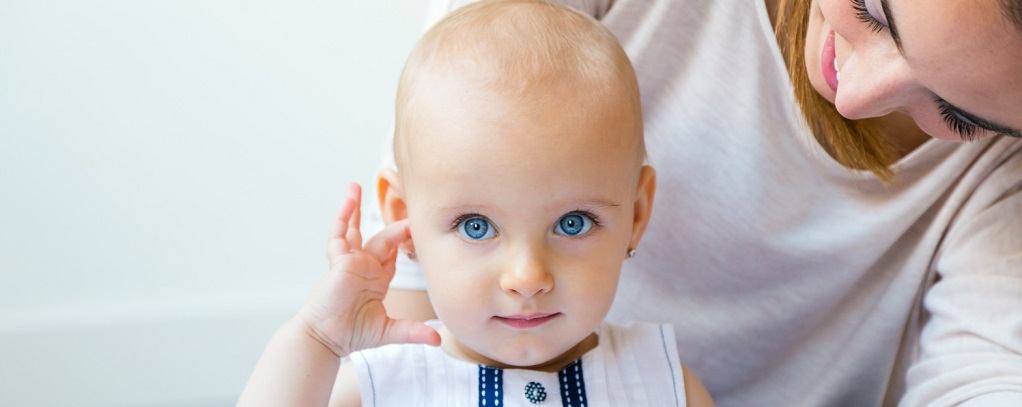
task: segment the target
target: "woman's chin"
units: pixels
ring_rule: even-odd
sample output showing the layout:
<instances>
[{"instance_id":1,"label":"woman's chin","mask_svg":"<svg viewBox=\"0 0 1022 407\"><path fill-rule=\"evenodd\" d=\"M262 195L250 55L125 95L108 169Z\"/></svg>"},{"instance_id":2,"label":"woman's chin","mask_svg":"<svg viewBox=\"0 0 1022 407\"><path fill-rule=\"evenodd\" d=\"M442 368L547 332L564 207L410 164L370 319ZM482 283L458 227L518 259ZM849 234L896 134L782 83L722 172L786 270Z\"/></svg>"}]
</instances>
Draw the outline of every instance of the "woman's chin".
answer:
<instances>
[{"instance_id":1,"label":"woman's chin","mask_svg":"<svg viewBox=\"0 0 1022 407\"><path fill-rule=\"evenodd\" d=\"M810 75L809 80L811 85L816 92L818 94L826 100L831 104L835 104L836 98L836 93L826 82L821 76L817 75Z\"/></svg>"}]
</instances>

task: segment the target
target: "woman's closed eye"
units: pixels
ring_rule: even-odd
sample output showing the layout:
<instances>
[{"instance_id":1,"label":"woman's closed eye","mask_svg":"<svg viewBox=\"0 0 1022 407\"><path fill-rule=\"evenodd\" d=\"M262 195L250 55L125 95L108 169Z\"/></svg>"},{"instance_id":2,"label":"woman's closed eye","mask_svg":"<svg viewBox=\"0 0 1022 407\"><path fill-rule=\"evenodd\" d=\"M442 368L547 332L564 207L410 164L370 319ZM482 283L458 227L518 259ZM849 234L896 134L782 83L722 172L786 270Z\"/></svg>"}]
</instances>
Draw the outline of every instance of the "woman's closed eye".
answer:
<instances>
[{"instance_id":1,"label":"woman's closed eye","mask_svg":"<svg viewBox=\"0 0 1022 407\"><path fill-rule=\"evenodd\" d=\"M867 0L852 0L852 7L855 11L856 16L858 20L866 24L873 32L877 33L881 32L889 27L886 17L882 12L882 10L873 10L878 7L873 7L872 9L866 4Z\"/></svg>"},{"instance_id":2,"label":"woman's closed eye","mask_svg":"<svg viewBox=\"0 0 1022 407\"><path fill-rule=\"evenodd\" d=\"M964 140L969 141L973 141L978 137L979 133L985 131L1000 135L1016 138L1022 138L1022 132L1003 125L993 123L965 112L953 106L943 99L938 97L936 101L943 121Z\"/></svg>"},{"instance_id":3,"label":"woman's closed eye","mask_svg":"<svg viewBox=\"0 0 1022 407\"><path fill-rule=\"evenodd\" d=\"M1011 136L1017 136L1017 132L987 123L981 120L975 120L960 111L941 98L937 96L936 105L942 120L946 126L964 140L969 141L975 140L982 131L990 131ZM851 0L857 19L867 25L869 29L875 33L888 32L900 50L900 38L895 27L893 17L890 13L886 0Z\"/></svg>"},{"instance_id":4,"label":"woman's closed eye","mask_svg":"<svg viewBox=\"0 0 1022 407\"><path fill-rule=\"evenodd\" d=\"M955 111L947 102L939 97L936 102L939 108L941 117L944 123L964 140L969 141L975 140L977 134L982 130L977 123Z\"/></svg>"}]
</instances>

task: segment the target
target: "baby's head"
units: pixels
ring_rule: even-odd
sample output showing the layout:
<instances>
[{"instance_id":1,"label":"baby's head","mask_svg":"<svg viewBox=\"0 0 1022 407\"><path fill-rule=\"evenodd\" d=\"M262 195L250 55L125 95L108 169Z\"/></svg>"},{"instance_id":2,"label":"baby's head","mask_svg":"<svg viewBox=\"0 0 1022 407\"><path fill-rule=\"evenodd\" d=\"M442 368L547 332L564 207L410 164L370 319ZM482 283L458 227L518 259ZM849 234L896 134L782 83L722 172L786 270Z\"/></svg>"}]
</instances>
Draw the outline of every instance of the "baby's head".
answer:
<instances>
[{"instance_id":1,"label":"baby's head","mask_svg":"<svg viewBox=\"0 0 1022 407\"><path fill-rule=\"evenodd\" d=\"M425 34L410 55L402 73L398 89L394 148L398 166L409 163L410 151L419 143L434 144L436 135L429 130L459 123L438 122L440 117L455 119L476 114L463 109L485 104L505 115L501 121L516 121L520 118L540 116L553 106L564 104L578 105L571 115L561 120L574 120L580 127L598 124L594 117L609 114L631 126L622 139L603 142L635 142L636 165L640 164L644 154L639 90L631 64L612 33L591 17L574 10L540 1L512 0L475 2L454 12Z\"/></svg>"},{"instance_id":2,"label":"baby's head","mask_svg":"<svg viewBox=\"0 0 1022 407\"><path fill-rule=\"evenodd\" d=\"M542 368L568 363L591 347L590 335L610 310L625 254L638 244L649 218L655 186L653 169L642 164L645 155L638 88L631 64L612 34L596 21L576 11L538 1L482 1L457 10L426 33L409 58L399 84L394 148L397 171L382 171L378 188L383 215L388 222L409 218L413 249L423 268L434 309L455 339L445 338L444 346L473 360L494 365Z\"/></svg>"}]
</instances>

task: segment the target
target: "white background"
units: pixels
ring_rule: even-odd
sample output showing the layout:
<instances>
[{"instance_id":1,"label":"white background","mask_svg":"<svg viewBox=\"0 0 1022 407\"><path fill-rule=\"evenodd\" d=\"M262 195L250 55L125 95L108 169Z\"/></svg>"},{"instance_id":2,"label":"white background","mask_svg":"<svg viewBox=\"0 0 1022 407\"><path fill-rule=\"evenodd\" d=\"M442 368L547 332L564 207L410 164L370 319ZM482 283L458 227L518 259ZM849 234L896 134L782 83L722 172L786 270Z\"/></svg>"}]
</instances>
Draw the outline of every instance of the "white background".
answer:
<instances>
[{"instance_id":1,"label":"white background","mask_svg":"<svg viewBox=\"0 0 1022 407\"><path fill-rule=\"evenodd\" d=\"M0 0L0 406L232 406L273 329L295 312L326 268L324 246L327 227L350 181L371 182L378 166L381 139L390 128L397 75L425 20L425 0L370 1L114 0L82 1L60 0L28 1Z\"/></svg>"}]
</instances>

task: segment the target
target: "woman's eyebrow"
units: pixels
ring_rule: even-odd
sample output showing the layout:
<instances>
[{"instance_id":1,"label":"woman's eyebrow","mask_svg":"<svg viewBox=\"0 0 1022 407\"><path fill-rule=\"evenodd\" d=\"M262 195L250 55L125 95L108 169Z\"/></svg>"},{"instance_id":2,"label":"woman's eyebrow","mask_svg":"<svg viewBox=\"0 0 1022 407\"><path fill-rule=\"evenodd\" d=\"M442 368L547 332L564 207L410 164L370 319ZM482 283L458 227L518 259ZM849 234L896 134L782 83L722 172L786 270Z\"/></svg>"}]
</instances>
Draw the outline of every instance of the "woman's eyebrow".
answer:
<instances>
[{"instance_id":1,"label":"woman's eyebrow","mask_svg":"<svg viewBox=\"0 0 1022 407\"><path fill-rule=\"evenodd\" d=\"M886 19L890 33L900 53L904 56L904 50L902 44L901 39L896 27L894 16L891 10L888 0L881 0L881 7Z\"/></svg>"}]
</instances>

